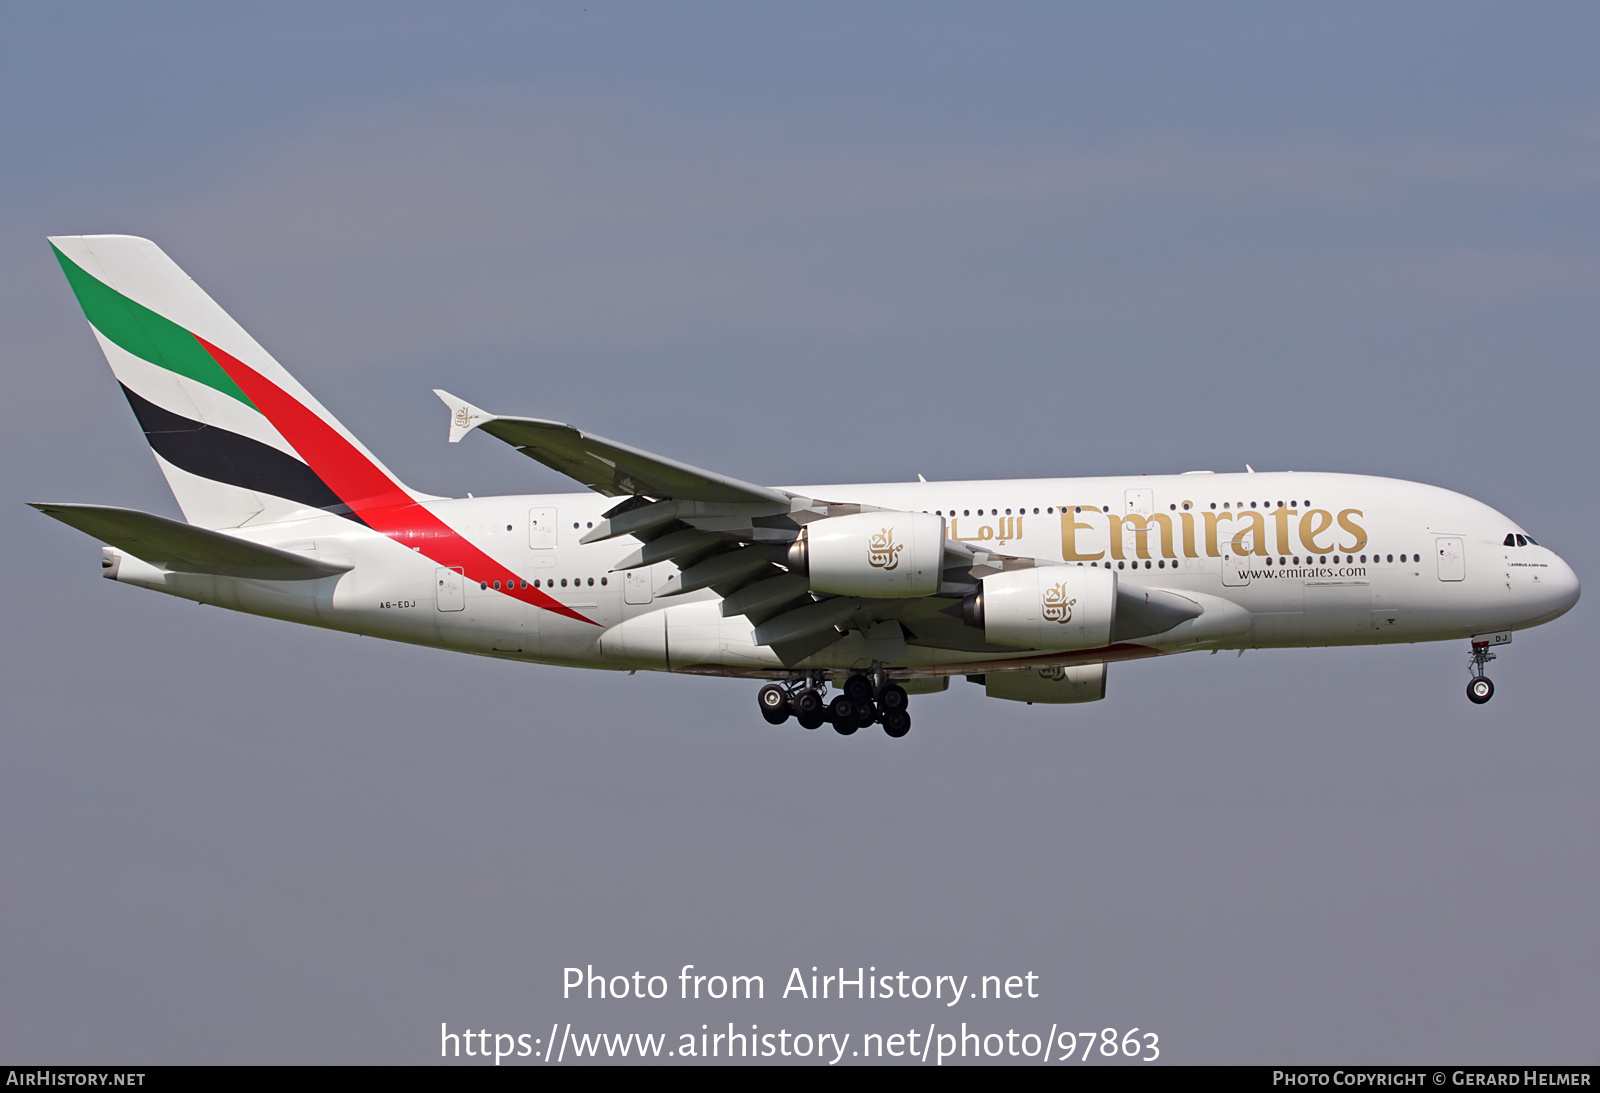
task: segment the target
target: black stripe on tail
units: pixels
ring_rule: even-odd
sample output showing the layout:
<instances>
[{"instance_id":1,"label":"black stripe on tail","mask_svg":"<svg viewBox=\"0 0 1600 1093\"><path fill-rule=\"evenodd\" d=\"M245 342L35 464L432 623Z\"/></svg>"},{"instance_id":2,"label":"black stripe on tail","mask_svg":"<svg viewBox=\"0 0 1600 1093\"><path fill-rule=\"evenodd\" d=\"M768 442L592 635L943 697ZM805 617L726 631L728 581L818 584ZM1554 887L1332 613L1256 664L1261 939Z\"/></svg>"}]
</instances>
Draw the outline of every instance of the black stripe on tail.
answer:
<instances>
[{"instance_id":1,"label":"black stripe on tail","mask_svg":"<svg viewBox=\"0 0 1600 1093\"><path fill-rule=\"evenodd\" d=\"M221 483L281 498L362 522L308 465L274 447L236 433L192 420L157 406L122 384L125 395L152 449L163 459L189 473Z\"/></svg>"}]
</instances>

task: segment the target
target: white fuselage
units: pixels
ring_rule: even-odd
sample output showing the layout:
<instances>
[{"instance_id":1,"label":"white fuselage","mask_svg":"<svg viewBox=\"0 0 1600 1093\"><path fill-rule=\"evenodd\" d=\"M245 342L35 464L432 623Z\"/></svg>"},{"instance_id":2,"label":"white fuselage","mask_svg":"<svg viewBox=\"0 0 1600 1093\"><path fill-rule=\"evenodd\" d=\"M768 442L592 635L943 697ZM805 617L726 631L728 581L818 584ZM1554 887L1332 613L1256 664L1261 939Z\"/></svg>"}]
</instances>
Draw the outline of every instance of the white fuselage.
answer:
<instances>
[{"instance_id":1,"label":"white fuselage","mask_svg":"<svg viewBox=\"0 0 1600 1093\"><path fill-rule=\"evenodd\" d=\"M1558 617L1576 602L1580 586L1570 566L1545 546L1510 545L1525 529L1479 501L1435 487L1384 478L1296 472L877 484L795 488L806 496L944 516L947 536L986 550L1115 570L1120 588L1166 588L1206 605L1203 617L1137 641L1028 662L1081 663L1198 649L1415 642L1469 637L1530 627ZM719 598L709 589L671 597L678 570L670 562L619 573L611 568L640 545L628 536L583 546L578 540L616 500L582 493L424 501L432 513L510 571L591 622L578 621L461 580L399 541L340 517L322 516L231 533L351 568L341 575L313 581L271 582L165 572L113 551L115 579L237 610L411 643L550 664L779 677L791 672L768 647L755 644L746 618L722 618ZM809 669L842 670L880 663L902 675L948 674L1016 663L1018 652L913 642L885 657L854 630L804 663Z\"/></svg>"}]
</instances>

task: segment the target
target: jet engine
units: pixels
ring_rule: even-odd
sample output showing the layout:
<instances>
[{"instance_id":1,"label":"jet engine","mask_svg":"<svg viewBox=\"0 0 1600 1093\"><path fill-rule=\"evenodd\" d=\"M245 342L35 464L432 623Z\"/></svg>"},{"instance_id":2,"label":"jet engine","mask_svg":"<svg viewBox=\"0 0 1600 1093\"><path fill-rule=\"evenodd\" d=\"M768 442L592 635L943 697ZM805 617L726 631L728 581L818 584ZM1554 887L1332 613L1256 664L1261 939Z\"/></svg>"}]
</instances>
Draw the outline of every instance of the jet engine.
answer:
<instances>
[{"instance_id":1,"label":"jet engine","mask_svg":"<svg viewBox=\"0 0 1600 1093\"><path fill-rule=\"evenodd\" d=\"M884 511L833 517L809 523L790 549L787 560L790 567L807 573L812 590L835 595L877 598L908 598L930 596L940 588L944 551L944 518L922 513Z\"/></svg>"},{"instance_id":2,"label":"jet engine","mask_svg":"<svg viewBox=\"0 0 1600 1093\"><path fill-rule=\"evenodd\" d=\"M1116 614L1117 588L1115 572L1092 567L1062 566L1043 566L1006 572L983 578L980 592L965 600L966 621L983 629L988 642L1030 649L1067 650L1097 648L1109 645Z\"/></svg>"}]
</instances>

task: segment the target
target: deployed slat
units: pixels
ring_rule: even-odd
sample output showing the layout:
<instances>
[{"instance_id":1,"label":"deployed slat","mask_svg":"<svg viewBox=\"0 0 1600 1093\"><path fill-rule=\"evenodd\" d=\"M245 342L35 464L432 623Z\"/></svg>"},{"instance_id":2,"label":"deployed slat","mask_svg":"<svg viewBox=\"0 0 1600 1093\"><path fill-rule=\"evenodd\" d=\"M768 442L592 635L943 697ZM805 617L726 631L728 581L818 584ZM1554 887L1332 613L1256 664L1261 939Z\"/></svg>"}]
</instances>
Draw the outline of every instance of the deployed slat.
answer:
<instances>
[{"instance_id":1,"label":"deployed slat","mask_svg":"<svg viewBox=\"0 0 1600 1093\"><path fill-rule=\"evenodd\" d=\"M804 594L810 585L805 575L796 573L787 573L745 587L723 598L721 612L724 617L748 614L779 606Z\"/></svg>"},{"instance_id":2,"label":"deployed slat","mask_svg":"<svg viewBox=\"0 0 1600 1093\"><path fill-rule=\"evenodd\" d=\"M756 643L764 645L776 645L790 642L828 629L846 620L862 606L861 601L852 598L840 597L811 603L770 619L754 630Z\"/></svg>"},{"instance_id":3,"label":"deployed slat","mask_svg":"<svg viewBox=\"0 0 1600 1093\"><path fill-rule=\"evenodd\" d=\"M752 546L713 556L682 571L680 585L669 595L678 595L750 576L783 555L783 548Z\"/></svg>"},{"instance_id":4,"label":"deployed slat","mask_svg":"<svg viewBox=\"0 0 1600 1093\"><path fill-rule=\"evenodd\" d=\"M662 536L648 543L613 566L613 572L636 568L710 549L726 541L716 536L693 529L683 529Z\"/></svg>"}]
</instances>

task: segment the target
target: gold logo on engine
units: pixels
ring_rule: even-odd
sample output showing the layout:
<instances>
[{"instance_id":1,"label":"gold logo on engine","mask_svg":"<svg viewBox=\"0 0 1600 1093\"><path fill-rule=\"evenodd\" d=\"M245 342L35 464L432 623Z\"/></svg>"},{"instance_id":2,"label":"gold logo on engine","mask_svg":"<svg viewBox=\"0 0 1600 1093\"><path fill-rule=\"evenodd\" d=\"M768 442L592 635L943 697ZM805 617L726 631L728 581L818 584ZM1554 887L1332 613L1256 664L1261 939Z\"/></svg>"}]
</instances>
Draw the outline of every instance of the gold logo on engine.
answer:
<instances>
[{"instance_id":1,"label":"gold logo on engine","mask_svg":"<svg viewBox=\"0 0 1600 1093\"><path fill-rule=\"evenodd\" d=\"M888 571L897 568L899 555L904 545L893 543L893 530L886 528L869 538L869 565Z\"/></svg>"},{"instance_id":2,"label":"gold logo on engine","mask_svg":"<svg viewBox=\"0 0 1600 1093\"><path fill-rule=\"evenodd\" d=\"M1042 597L1043 620L1064 624L1071 621L1077 599L1068 597L1066 584L1062 583L1046 590Z\"/></svg>"}]
</instances>

